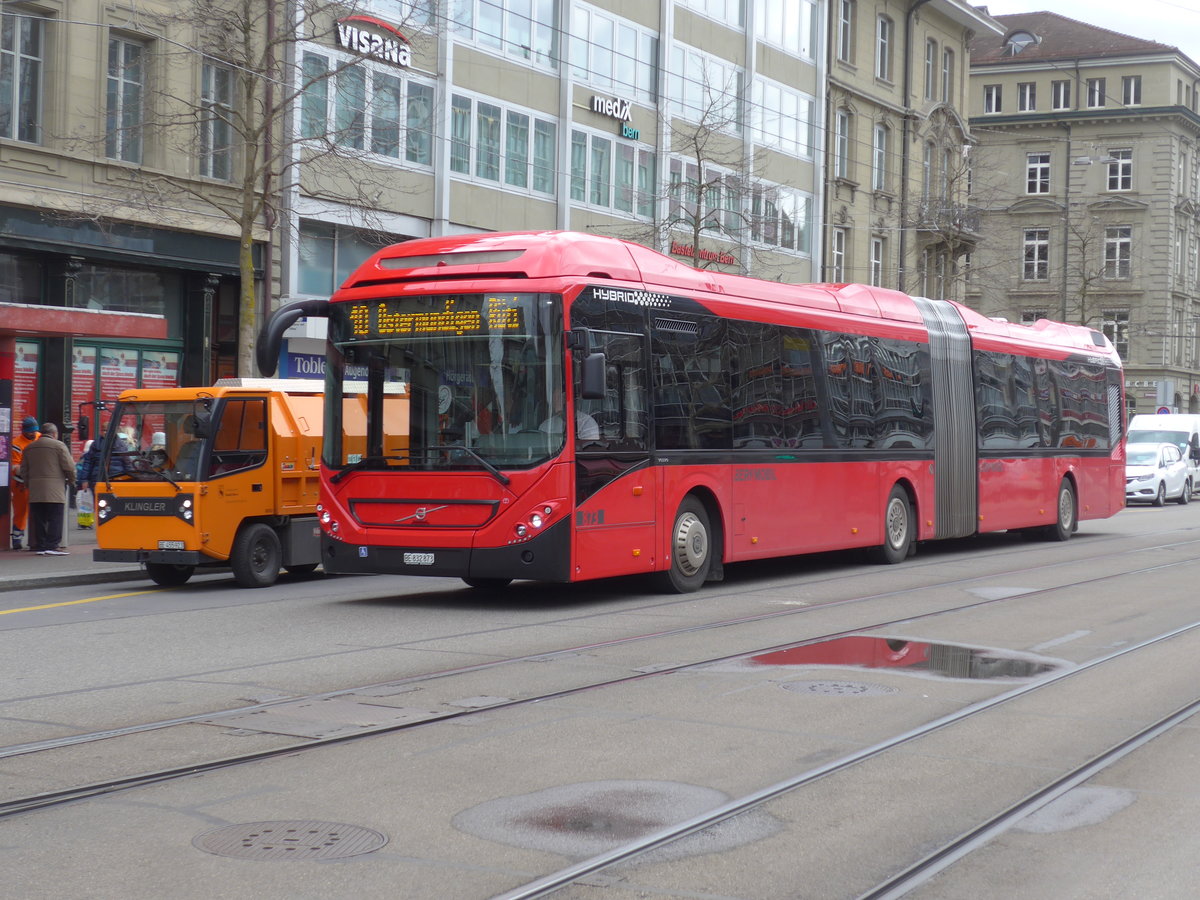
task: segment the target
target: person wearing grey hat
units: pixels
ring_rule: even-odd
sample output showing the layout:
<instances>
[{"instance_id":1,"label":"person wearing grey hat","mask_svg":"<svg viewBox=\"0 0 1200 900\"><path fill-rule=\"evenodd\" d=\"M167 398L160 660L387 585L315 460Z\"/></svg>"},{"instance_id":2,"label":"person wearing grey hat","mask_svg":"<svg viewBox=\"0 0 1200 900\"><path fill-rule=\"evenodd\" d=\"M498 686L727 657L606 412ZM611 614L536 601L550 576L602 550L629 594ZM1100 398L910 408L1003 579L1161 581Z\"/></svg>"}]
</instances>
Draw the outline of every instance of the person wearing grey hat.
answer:
<instances>
[{"instance_id":1,"label":"person wearing grey hat","mask_svg":"<svg viewBox=\"0 0 1200 900\"><path fill-rule=\"evenodd\" d=\"M21 550L28 522L29 508L29 496L26 486L17 473L20 466L25 448L40 438L37 419L28 415L22 420L21 433L15 436L11 443L11 465L14 476L12 480L10 495L12 512L10 541L12 549Z\"/></svg>"},{"instance_id":2,"label":"person wearing grey hat","mask_svg":"<svg viewBox=\"0 0 1200 900\"><path fill-rule=\"evenodd\" d=\"M64 511L69 489L74 489L75 467L67 446L58 439L58 427L51 422L41 425L41 437L26 447L23 460L18 473L28 487L32 522L31 539L32 548L41 555L64 556L69 552L59 548L63 535Z\"/></svg>"}]
</instances>

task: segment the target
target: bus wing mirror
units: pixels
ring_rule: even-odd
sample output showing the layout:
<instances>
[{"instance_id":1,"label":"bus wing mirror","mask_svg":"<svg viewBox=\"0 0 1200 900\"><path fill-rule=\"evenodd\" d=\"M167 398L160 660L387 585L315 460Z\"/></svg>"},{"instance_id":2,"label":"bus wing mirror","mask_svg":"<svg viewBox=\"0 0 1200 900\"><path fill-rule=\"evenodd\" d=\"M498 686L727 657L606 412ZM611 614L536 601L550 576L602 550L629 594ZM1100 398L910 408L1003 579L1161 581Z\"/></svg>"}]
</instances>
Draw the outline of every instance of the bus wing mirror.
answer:
<instances>
[{"instance_id":1,"label":"bus wing mirror","mask_svg":"<svg viewBox=\"0 0 1200 900\"><path fill-rule=\"evenodd\" d=\"M605 353L600 352L590 353L583 359L579 395L583 399L603 399L605 392L606 370L607 370Z\"/></svg>"},{"instance_id":2,"label":"bus wing mirror","mask_svg":"<svg viewBox=\"0 0 1200 900\"><path fill-rule=\"evenodd\" d=\"M85 443L89 440L90 432L90 418L85 415L79 417L77 425L78 431L78 439L80 443Z\"/></svg>"}]
</instances>

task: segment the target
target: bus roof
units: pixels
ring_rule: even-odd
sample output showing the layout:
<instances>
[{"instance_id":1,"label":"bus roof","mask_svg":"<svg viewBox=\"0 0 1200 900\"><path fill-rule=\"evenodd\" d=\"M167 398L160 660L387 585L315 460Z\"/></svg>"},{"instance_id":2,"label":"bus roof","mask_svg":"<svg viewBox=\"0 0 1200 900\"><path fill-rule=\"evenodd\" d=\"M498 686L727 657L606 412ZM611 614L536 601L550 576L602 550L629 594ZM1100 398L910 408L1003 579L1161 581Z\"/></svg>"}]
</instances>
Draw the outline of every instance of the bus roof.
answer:
<instances>
[{"instance_id":1,"label":"bus roof","mask_svg":"<svg viewBox=\"0 0 1200 900\"><path fill-rule=\"evenodd\" d=\"M383 248L361 265L333 296L333 302L377 296L380 288L420 283L423 290L438 282L460 285L475 279L573 279L578 281L635 283L652 290L790 308L835 313L923 325L925 321L912 297L896 290L859 284L791 284L696 268L637 243L595 234L565 231L544 231L453 235L413 240ZM1031 327L989 318L952 300L974 337L997 345L1067 347L1116 359L1115 349L1102 334L1086 327L1040 320Z\"/></svg>"}]
</instances>

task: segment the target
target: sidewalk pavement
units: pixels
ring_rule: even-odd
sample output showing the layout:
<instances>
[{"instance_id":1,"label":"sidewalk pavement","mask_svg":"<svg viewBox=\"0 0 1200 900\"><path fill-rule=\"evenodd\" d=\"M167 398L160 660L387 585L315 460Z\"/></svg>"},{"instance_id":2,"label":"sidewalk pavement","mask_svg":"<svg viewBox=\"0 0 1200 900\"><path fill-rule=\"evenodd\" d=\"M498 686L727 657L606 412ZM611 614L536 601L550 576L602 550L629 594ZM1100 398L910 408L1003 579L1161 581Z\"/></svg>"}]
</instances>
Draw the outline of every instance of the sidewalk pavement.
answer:
<instances>
[{"instance_id":1,"label":"sidewalk pavement","mask_svg":"<svg viewBox=\"0 0 1200 900\"><path fill-rule=\"evenodd\" d=\"M152 585L140 564L93 562L92 552L97 546L95 529L81 529L74 520L74 510L70 510L69 526L64 532L64 546L69 556L41 556L26 549L19 550L0 549L0 591L22 590L35 588L135 580L141 579Z\"/></svg>"}]
</instances>

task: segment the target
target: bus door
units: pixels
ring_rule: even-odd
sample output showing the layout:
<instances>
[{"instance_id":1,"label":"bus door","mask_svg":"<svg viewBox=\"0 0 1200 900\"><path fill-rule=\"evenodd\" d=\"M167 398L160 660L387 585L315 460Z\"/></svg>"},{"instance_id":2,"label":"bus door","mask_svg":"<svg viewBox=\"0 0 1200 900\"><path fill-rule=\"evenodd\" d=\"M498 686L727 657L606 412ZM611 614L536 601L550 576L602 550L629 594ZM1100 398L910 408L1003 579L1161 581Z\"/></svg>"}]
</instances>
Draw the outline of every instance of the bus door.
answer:
<instances>
[{"instance_id":1,"label":"bus door","mask_svg":"<svg viewBox=\"0 0 1200 900\"><path fill-rule=\"evenodd\" d=\"M573 557L573 579L583 579L653 571L655 547L659 547L655 509L657 491L656 470L649 465L649 409L645 338L638 334L592 330L588 332L588 350L577 350L574 370L576 430L575 457L576 500ZM589 353L604 354L604 398L588 399L580 397L582 358Z\"/></svg>"}]
</instances>

